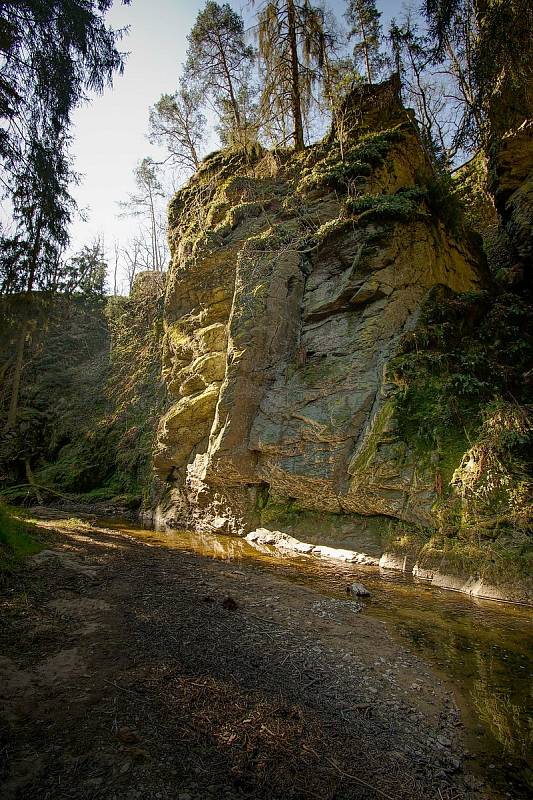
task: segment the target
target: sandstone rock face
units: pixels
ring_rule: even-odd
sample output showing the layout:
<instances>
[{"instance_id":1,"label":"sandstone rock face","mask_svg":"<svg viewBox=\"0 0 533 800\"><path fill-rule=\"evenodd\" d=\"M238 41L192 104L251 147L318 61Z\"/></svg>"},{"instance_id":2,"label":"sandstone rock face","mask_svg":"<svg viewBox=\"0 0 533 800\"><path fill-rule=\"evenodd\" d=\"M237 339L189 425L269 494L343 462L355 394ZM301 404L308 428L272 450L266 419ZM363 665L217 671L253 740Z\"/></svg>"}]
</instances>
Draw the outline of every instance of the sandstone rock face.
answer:
<instances>
[{"instance_id":1,"label":"sandstone rock face","mask_svg":"<svg viewBox=\"0 0 533 800\"><path fill-rule=\"evenodd\" d=\"M530 286L533 276L533 74L531 68L532 51L530 26L532 17L530 8L527 12L516 17L514 27L516 41L521 42L518 58L522 63L519 80L501 59L496 60L493 78L485 101L488 125L489 151L489 187L494 197L496 207L514 249L515 260L523 272L526 281ZM488 10L484 1L479 4L480 48L486 47L491 38L494 21L495 8ZM510 15L518 13L519 7L509 9Z\"/></svg>"},{"instance_id":2,"label":"sandstone rock face","mask_svg":"<svg viewBox=\"0 0 533 800\"><path fill-rule=\"evenodd\" d=\"M491 161L492 171L492 186L497 207L515 251L517 259L526 272L530 281L533 268L533 110L532 118L521 120L518 126L505 132L500 144L493 148Z\"/></svg>"},{"instance_id":3,"label":"sandstone rock face","mask_svg":"<svg viewBox=\"0 0 533 800\"><path fill-rule=\"evenodd\" d=\"M483 282L475 247L446 228L431 200L432 173L411 117L399 103L394 82L354 95L341 133L295 157L263 152L252 156L218 154L205 161L200 171L170 204L170 236L173 258L167 298L163 373L174 403L161 421L154 461L159 475L169 486L160 513L173 525L242 533L255 527L266 495L297 504L299 509L341 515L385 515L423 524L431 523L435 476L418 468L416 456L398 436L394 417L393 386L387 381L387 362L395 355L401 335L415 328L420 307L430 288L441 284L459 292L479 289ZM374 109L386 99L386 130L381 129Z\"/></svg>"}]
</instances>

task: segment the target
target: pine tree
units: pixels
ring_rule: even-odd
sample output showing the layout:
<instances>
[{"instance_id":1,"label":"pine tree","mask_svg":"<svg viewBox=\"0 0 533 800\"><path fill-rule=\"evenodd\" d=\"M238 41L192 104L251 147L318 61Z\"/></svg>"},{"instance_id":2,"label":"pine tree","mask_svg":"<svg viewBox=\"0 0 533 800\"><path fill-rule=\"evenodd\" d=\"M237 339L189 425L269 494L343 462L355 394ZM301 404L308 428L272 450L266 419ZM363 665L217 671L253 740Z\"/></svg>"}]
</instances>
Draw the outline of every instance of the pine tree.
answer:
<instances>
[{"instance_id":1,"label":"pine tree","mask_svg":"<svg viewBox=\"0 0 533 800\"><path fill-rule=\"evenodd\" d=\"M382 36L381 20L381 14L377 9L375 0L349 0L345 16L350 27L349 37L357 39L354 48L354 59L357 65L363 61L368 82L373 83L383 65L383 59L380 52Z\"/></svg>"},{"instance_id":2,"label":"pine tree","mask_svg":"<svg viewBox=\"0 0 533 800\"><path fill-rule=\"evenodd\" d=\"M393 18L390 25L388 37L390 44L391 55L390 64L400 77L404 103L413 108L420 130L423 143L429 158L438 166L448 168L456 154L457 150L453 143L453 134L448 116L445 112L446 100L443 86L432 73L431 43L426 33L420 32L417 21L409 11L398 21Z\"/></svg>"},{"instance_id":3,"label":"pine tree","mask_svg":"<svg viewBox=\"0 0 533 800\"><path fill-rule=\"evenodd\" d=\"M188 84L211 98L215 107L229 105L233 118L233 123L237 141L244 128L239 97L241 87L247 83L249 70L254 59L254 49L245 43L244 23L242 17L235 13L228 4L219 5L212 0L208 0L203 10L199 12L195 23L188 37L189 44L184 72L184 77Z\"/></svg>"},{"instance_id":4,"label":"pine tree","mask_svg":"<svg viewBox=\"0 0 533 800\"><path fill-rule=\"evenodd\" d=\"M14 237L8 242L4 241L2 250L10 246L17 257L10 265L9 281L4 283L4 289L29 293L38 288L45 289L55 288L54 282L62 250L68 242L68 226L70 222L73 202L68 192L70 170L65 155L63 142L53 131L45 135L42 130L37 134L30 128L29 143L22 143L20 149L25 157L12 177L15 189L11 199L16 230ZM26 343L31 334L31 318L22 323L17 345L6 430L12 428L16 421L20 386Z\"/></svg>"},{"instance_id":5,"label":"pine tree","mask_svg":"<svg viewBox=\"0 0 533 800\"><path fill-rule=\"evenodd\" d=\"M207 120L200 110L202 102L201 94L196 90L189 89L182 85L174 95L163 94L149 113L150 129L149 139L151 143L164 145L168 151L170 163L181 170L194 172L198 168L200 161L199 152L204 139Z\"/></svg>"},{"instance_id":6,"label":"pine tree","mask_svg":"<svg viewBox=\"0 0 533 800\"><path fill-rule=\"evenodd\" d=\"M310 106L313 85L322 78L332 37L327 27L324 12L306 0L299 6L292 0L270 0L259 10L258 40L260 57L263 70L264 82L261 101L262 115L267 125L280 121L284 137L292 136L296 150L304 149L304 118ZM289 117L291 122L291 131L287 134Z\"/></svg>"},{"instance_id":7,"label":"pine tree","mask_svg":"<svg viewBox=\"0 0 533 800\"><path fill-rule=\"evenodd\" d=\"M75 179L70 166L69 153L71 116L74 109L86 96L88 91L101 91L123 67L123 59L117 48L120 32L114 32L105 25L104 14L112 4L112 0L87 0L83 3L54 0L18 0L18 3L0 3L0 115L4 120L0 137L0 176L4 194L13 207L18 247L13 248L5 240L0 248L21 256L10 267L10 278L6 286L27 289L46 288L46 273L51 259L57 259L58 251L68 243L68 226L73 208L73 202L68 191L69 184Z\"/></svg>"},{"instance_id":8,"label":"pine tree","mask_svg":"<svg viewBox=\"0 0 533 800\"><path fill-rule=\"evenodd\" d=\"M501 119L501 135L514 117L517 124L531 116L531 87L533 83L533 6L530 0L510 0L503 2L496 0L426 0L425 5L429 31L433 39L433 59L435 64L449 63L465 107L463 126L463 137L467 146L482 146L487 150L490 146L486 140L486 114L491 115L493 127L495 115Z\"/></svg>"},{"instance_id":9,"label":"pine tree","mask_svg":"<svg viewBox=\"0 0 533 800\"><path fill-rule=\"evenodd\" d=\"M106 26L103 16L112 4L112 0L86 0L82 2L61 2L57 0L18 0L0 5L0 116L3 122L0 135L0 177L4 195L13 210L14 231L0 236L0 253L8 255L8 261L0 270L3 291L30 291L54 288L60 266L61 254L70 239L68 231L74 204L68 188L75 178L69 160L71 113L90 91L101 91L123 67L123 58L116 46L121 35ZM32 321L28 317L22 324L17 344L6 430L12 428L16 422L21 377L27 340L31 338Z\"/></svg>"},{"instance_id":10,"label":"pine tree","mask_svg":"<svg viewBox=\"0 0 533 800\"><path fill-rule=\"evenodd\" d=\"M67 292L81 294L86 300L97 303L104 300L107 269L107 264L101 239L98 238L90 244L85 246L69 260L65 266L64 287Z\"/></svg>"},{"instance_id":11,"label":"pine tree","mask_svg":"<svg viewBox=\"0 0 533 800\"><path fill-rule=\"evenodd\" d=\"M237 96L240 111L241 125L240 130L236 131L231 105L225 97L216 103L219 118L216 130L223 147L242 147L250 149L257 143L259 123L258 121L259 113L257 101L257 89L255 85L249 86L242 84L239 88Z\"/></svg>"}]
</instances>

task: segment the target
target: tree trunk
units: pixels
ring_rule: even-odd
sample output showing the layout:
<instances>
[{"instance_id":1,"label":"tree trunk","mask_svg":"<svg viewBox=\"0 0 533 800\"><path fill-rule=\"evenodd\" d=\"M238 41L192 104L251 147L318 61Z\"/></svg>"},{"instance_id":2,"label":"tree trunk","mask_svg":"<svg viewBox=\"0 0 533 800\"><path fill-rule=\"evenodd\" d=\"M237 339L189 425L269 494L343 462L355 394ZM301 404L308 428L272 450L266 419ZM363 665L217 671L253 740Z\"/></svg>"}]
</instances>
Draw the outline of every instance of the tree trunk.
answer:
<instances>
[{"instance_id":1,"label":"tree trunk","mask_svg":"<svg viewBox=\"0 0 533 800\"><path fill-rule=\"evenodd\" d=\"M24 355L25 343L28 330L28 321L24 320L19 336L15 358L15 365L12 384L10 403L7 420L5 428L6 431L10 430L15 424L18 410L18 403Z\"/></svg>"},{"instance_id":2,"label":"tree trunk","mask_svg":"<svg viewBox=\"0 0 533 800\"><path fill-rule=\"evenodd\" d=\"M188 130L186 132L187 144L190 154L194 164L195 170L198 170L200 163L196 149L193 141Z\"/></svg>"},{"instance_id":3,"label":"tree trunk","mask_svg":"<svg viewBox=\"0 0 533 800\"><path fill-rule=\"evenodd\" d=\"M295 151L302 151L304 148L304 140L299 79L299 68L296 29L296 19L295 8L293 0L287 0L287 13L291 67L291 101L294 129L294 133Z\"/></svg>"},{"instance_id":4,"label":"tree trunk","mask_svg":"<svg viewBox=\"0 0 533 800\"><path fill-rule=\"evenodd\" d=\"M238 104L235 96L232 79L229 70L223 44L218 36L219 52L220 52L223 69L226 78L228 91L230 97L230 101L233 111L236 129L239 134L239 138L242 131L241 119Z\"/></svg>"},{"instance_id":5,"label":"tree trunk","mask_svg":"<svg viewBox=\"0 0 533 800\"><path fill-rule=\"evenodd\" d=\"M152 188L148 185L150 207L151 229L152 260L152 267L155 271L159 271L159 265L157 241L157 233L154 202L153 197Z\"/></svg>"},{"instance_id":6,"label":"tree trunk","mask_svg":"<svg viewBox=\"0 0 533 800\"><path fill-rule=\"evenodd\" d=\"M484 129L483 121L475 94L471 82L471 75L465 72L450 40L447 35L445 38L445 46L455 71L455 75L465 102L473 117L481 137L483 137Z\"/></svg>"},{"instance_id":7,"label":"tree trunk","mask_svg":"<svg viewBox=\"0 0 533 800\"><path fill-rule=\"evenodd\" d=\"M13 362L13 357L10 357L2 366L0 369L0 385L3 384L6 374L10 368Z\"/></svg>"},{"instance_id":8,"label":"tree trunk","mask_svg":"<svg viewBox=\"0 0 533 800\"><path fill-rule=\"evenodd\" d=\"M370 64L368 45L365 38L364 48L366 67L368 80L369 84L372 84L372 74Z\"/></svg>"},{"instance_id":9,"label":"tree trunk","mask_svg":"<svg viewBox=\"0 0 533 800\"><path fill-rule=\"evenodd\" d=\"M369 48L368 46L367 35L363 18L363 11L359 5L357 8L359 16L359 22L361 30L361 34L363 45L365 60L368 82L370 84L372 84L372 73L370 63Z\"/></svg>"},{"instance_id":10,"label":"tree trunk","mask_svg":"<svg viewBox=\"0 0 533 800\"><path fill-rule=\"evenodd\" d=\"M29 485L33 487L36 497L40 505L43 502L41 494L38 487L35 482L29 459L25 459L25 465L26 477Z\"/></svg>"},{"instance_id":11,"label":"tree trunk","mask_svg":"<svg viewBox=\"0 0 533 800\"><path fill-rule=\"evenodd\" d=\"M115 258L114 269L114 281L113 296L117 296L117 274L118 270L119 252L118 246L115 240L114 247L114 254Z\"/></svg>"},{"instance_id":12,"label":"tree trunk","mask_svg":"<svg viewBox=\"0 0 533 800\"><path fill-rule=\"evenodd\" d=\"M15 367L13 379L10 403L5 430L10 430L15 424L18 411L18 404L23 363L26 338L29 331L29 318L25 318L23 322L17 345L17 349L15 359ZM29 296L33 288L38 257L41 249L41 233L43 221L43 212L41 208L37 222L36 233L30 259L30 270L28 275L28 279L26 292Z\"/></svg>"}]
</instances>

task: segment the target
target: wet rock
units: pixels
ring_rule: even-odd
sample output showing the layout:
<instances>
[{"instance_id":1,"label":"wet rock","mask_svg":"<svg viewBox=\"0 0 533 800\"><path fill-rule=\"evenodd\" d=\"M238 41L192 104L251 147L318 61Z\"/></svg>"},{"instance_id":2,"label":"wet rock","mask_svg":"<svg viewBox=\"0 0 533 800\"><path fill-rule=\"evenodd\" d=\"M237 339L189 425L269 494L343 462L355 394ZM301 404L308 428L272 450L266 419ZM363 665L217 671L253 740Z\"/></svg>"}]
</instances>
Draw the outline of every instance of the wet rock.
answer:
<instances>
[{"instance_id":1,"label":"wet rock","mask_svg":"<svg viewBox=\"0 0 533 800\"><path fill-rule=\"evenodd\" d=\"M314 547L312 551L314 555L318 555L321 557L347 562L351 562L355 561L356 555L355 551L329 547L329 546L320 545L315 547Z\"/></svg>"},{"instance_id":2,"label":"wet rock","mask_svg":"<svg viewBox=\"0 0 533 800\"><path fill-rule=\"evenodd\" d=\"M274 531L264 528L259 528L249 533L245 538L248 542L261 545L268 545L273 546L279 549L284 550L301 553L309 553L313 551L314 545L302 542L286 533L279 531Z\"/></svg>"},{"instance_id":3,"label":"wet rock","mask_svg":"<svg viewBox=\"0 0 533 800\"><path fill-rule=\"evenodd\" d=\"M381 557L379 563L380 568L404 572L408 570L409 567L408 562L408 556L385 552Z\"/></svg>"}]
</instances>

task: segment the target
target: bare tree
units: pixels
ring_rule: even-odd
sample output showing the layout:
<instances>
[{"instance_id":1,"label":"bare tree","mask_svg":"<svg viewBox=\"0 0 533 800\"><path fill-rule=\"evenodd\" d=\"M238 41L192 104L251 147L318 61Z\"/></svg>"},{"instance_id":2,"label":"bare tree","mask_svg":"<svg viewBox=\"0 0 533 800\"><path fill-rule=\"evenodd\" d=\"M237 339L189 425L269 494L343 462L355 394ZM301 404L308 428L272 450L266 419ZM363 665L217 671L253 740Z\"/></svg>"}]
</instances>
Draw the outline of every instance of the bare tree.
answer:
<instances>
[{"instance_id":1,"label":"bare tree","mask_svg":"<svg viewBox=\"0 0 533 800\"><path fill-rule=\"evenodd\" d=\"M415 12L407 9L398 22L393 18L389 32L393 65L400 74L405 101L415 109L416 116L426 141L433 149L442 165L450 168L461 156L476 150L483 144L484 132L484 122L475 85L475 43L478 29L472 0L462 0L461 13L452 17L449 27L443 31L439 48L436 50L432 33L421 29L420 20Z\"/></svg>"},{"instance_id":2,"label":"bare tree","mask_svg":"<svg viewBox=\"0 0 533 800\"><path fill-rule=\"evenodd\" d=\"M123 209L123 216L133 216L143 219L148 227L150 247L150 265L146 268L161 272L164 268L166 257L166 249L165 236L162 230L160 204L165 195L159 180L157 164L150 158L144 158L136 168L134 174L137 187L137 192L129 195L129 200L120 204Z\"/></svg>"},{"instance_id":3,"label":"bare tree","mask_svg":"<svg viewBox=\"0 0 533 800\"><path fill-rule=\"evenodd\" d=\"M131 294L135 278L140 269L140 259L141 243L137 237L133 237L122 250L124 262L128 283L128 293Z\"/></svg>"},{"instance_id":4,"label":"bare tree","mask_svg":"<svg viewBox=\"0 0 533 800\"><path fill-rule=\"evenodd\" d=\"M205 138L206 127L207 123L205 116L199 110L202 104L202 98L198 90L189 89L182 85L174 95L164 94L150 110L150 130L149 139L151 143L164 145L168 151L170 163L186 172L195 172L200 162L199 152Z\"/></svg>"},{"instance_id":5,"label":"bare tree","mask_svg":"<svg viewBox=\"0 0 533 800\"><path fill-rule=\"evenodd\" d=\"M120 257L120 250L119 245L117 240L115 240L113 246L114 265L113 270L113 296L117 296L118 292L118 286L117 282Z\"/></svg>"}]
</instances>

